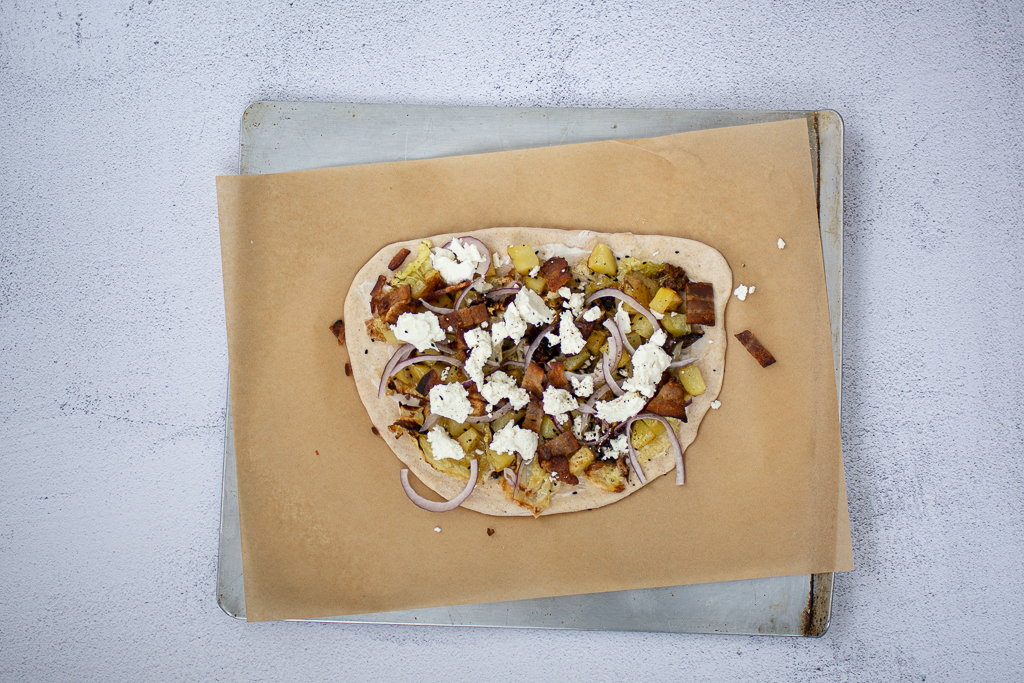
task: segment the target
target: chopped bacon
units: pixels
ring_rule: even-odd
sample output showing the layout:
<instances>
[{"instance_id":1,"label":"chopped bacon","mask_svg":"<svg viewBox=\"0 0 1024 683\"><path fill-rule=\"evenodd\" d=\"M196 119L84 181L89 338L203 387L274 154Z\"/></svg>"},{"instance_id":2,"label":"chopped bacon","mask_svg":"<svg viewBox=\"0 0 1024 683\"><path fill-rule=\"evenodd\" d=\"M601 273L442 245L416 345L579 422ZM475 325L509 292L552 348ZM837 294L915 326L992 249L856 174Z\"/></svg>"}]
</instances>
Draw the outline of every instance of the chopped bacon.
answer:
<instances>
[{"instance_id":1,"label":"chopped bacon","mask_svg":"<svg viewBox=\"0 0 1024 683\"><path fill-rule=\"evenodd\" d=\"M709 283L688 282L685 289L686 320L687 324L697 324L715 326L715 311L713 285Z\"/></svg>"},{"instance_id":2,"label":"chopped bacon","mask_svg":"<svg viewBox=\"0 0 1024 683\"><path fill-rule=\"evenodd\" d=\"M747 330L734 335L746 349L755 359L760 364L762 368L766 368L777 361L770 352L765 348L761 344L749 330Z\"/></svg>"},{"instance_id":3,"label":"chopped bacon","mask_svg":"<svg viewBox=\"0 0 1024 683\"><path fill-rule=\"evenodd\" d=\"M448 332L453 332L457 330L467 330L489 320L489 316L485 304L478 304L470 307L439 316L439 323L443 331Z\"/></svg>"},{"instance_id":4,"label":"chopped bacon","mask_svg":"<svg viewBox=\"0 0 1024 683\"><path fill-rule=\"evenodd\" d=\"M346 376L350 376L352 375L352 371L351 364L350 362L346 362L344 368L345 374Z\"/></svg>"},{"instance_id":5,"label":"chopped bacon","mask_svg":"<svg viewBox=\"0 0 1024 683\"><path fill-rule=\"evenodd\" d=\"M459 283L429 292L429 294L425 293L418 297L426 301L433 301L446 294L450 294L466 287L470 283L467 281L465 282Z\"/></svg>"},{"instance_id":6,"label":"chopped bacon","mask_svg":"<svg viewBox=\"0 0 1024 683\"><path fill-rule=\"evenodd\" d=\"M412 304L411 289L410 285L403 285L387 292L379 294L371 299L371 308L388 323L394 323L402 312L410 312L415 309Z\"/></svg>"},{"instance_id":7,"label":"chopped bacon","mask_svg":"<svg viewBox=\"0 0 1024 683\"><path fill-rule=\"evenodd\" d=\"M422 298L427 297L432 294L437 290L445 286L445 282L441 276L437 271L433 271L426 280L423 289L417 298Z\"/></svg>"},{"instance_id":8,"label":"chopped bacon","mask_svg":"<svg viewBox=\"0 0 1024 683\"><path fill-rule=\"evenodd\" d=\"M544 373L543 369L537 364L531 361L529 365L525 370L523 380L521 384L522 388L536 396L540 396L544 389L543 385Z\"/></svg>"},{"instance_id":9,"label":"chopped bacon","mask_svg":"<svg viewBox=\"0 0 1024 683\"><path fill-rule=\"evenodd\" d=\"M575 324L581 335L584 339L588 339L590 335L601 320L601 318L599 318L593 322L577 321Z\"/></svg>"},{"instance_id":10,"label":"chopped bacon","mask_svg":"<svg viewBox=\"0 0 1024 683\"><path fill-rule=\"evenodd\" d=\"M382 292L384 287L386 283L386 278L384 275L380 275L370 293L371 298L371 302Z\"/></svg>"},{"instance_id":11,"label":"chopped bacon","mask_svg":"<svg viewBox=\"0 0 1024 683\"><path fill-rule=\"evenodd\" d=\"M420 425L410 418L401 418L387 428L394 434L396 439L407 433L415 434L420 430Z\"/></svg>"},{"instance_id":12,"label":"chopped bacon","mask_svg":"<svg viewBox=\"0 0 1024 683\"><path fill-rule=\"evenodd\" d=\"M339 319L329 327L330 331L337 337L339 347L344 345L344 324L343 320Z\"/></svg>"},{"instance_id":13,"label":"chopped bacon","mask_svg":"<svg viewBox=\"0 0 1024 683\"><path fill-rule=\"evenodd\" d=\"M552 361L549 365L549 369L547 377L548 384L560 389L570 389L569 383L565 375L564 362L560 361Z\"/></svg>"},{"instance_id":14,"label":"chopped bacon","mask_svg":"<svg viewBox=\"0 0 1024 683\"><path fill-rule=\"evenodd\" d=\"M540 463L544 470L552 473L557 480L566 482L571 485L577 485L579 481L578 477L571 473L568 458L562 454L558 456L554 456L548 459L541 459Z\"/></svg>"},{"instance_id":15,"label":"chopped bacon","mask_svg":"<svg viewBox=\"0 0 1024 683\"><path fill-rule=\"evenodd\" d=\"M546 282L550 291L555 291L567 283L571 278L568 262L563 257L554 257L549 259L540 267L539 274Z\"/></svg>"},{"instance_id":16,"label":"chopped bacon","mask_svg":"<svg viewBox=\"0 0 1024 683\"><path fill-rule=\"evenodd\" d=\"M390 325L396 323L399 317L405 313L413 313L416 309L415 304L411 301L405 301L397 304L388 309L386 313L383 316L383 320Z\"/></svg>"},{"instance_id":17,"label":"chopped bacon","mask_svg":"<svg viewBox=\"0 0 1024 683\"><path fill-rule=\"evenodd\" d=\"M436 370L432 368L427 374L422 377L416 387L416 392L424 396L428 396L431 389L442 382Z\"/></svg>"},{"instance_id":18,"label":"chopped bacon","mask_svg":"<svg viewBox=\"0 0 1024 683\"><path fill-rule=\"evenodd\" d=\"M531 400L526 409L526 413L522 423L522 427L535 432L539 434L544 415L543 407L537 400Z\"/></svg>"},{"instance_id":19,"label":"chopped bacon","mask_svg":"<svg viewBox=\"0 0 1024 683\"><path fill-rule=\"evenodd\" d=\"M655 276L655 279L661 286L675 290L677 293L683 292L686 286L689 281L686 275L685 270L677 266L669 264L665 264L664 268Z\"/></svg>"},{"instance_id":20,"label":"chopped bacon","mask_svg":"<svg viewBox=\"0 0 1024 683\"><path fill-rule=\"evenodd\" d=\"M400 267L411 252L408 248L404 248L397 252L388 265L389 270L394 271Z\"/></svg>"},{"instance_id":21,"label":"chopped bacon","mask_svg":"<svg viewBox=\"0 0 1024 683\"><path fill-rule=\"evenodd\" d=\"M563 456L571 455L579 450L580 446L575 436L571 430L566 430L553 439L544 444L542 452L550 454L550 457Z\"/></svg>"},{"instance_id":22,"label":"chopped bacon","mask_svg":"<svg viewBox=\"0 0 1024 683\"><path fill-rule=\"evenodd\" d=\"M683 335L675 340L680 350L688 348L703 336L703 331L698 333L694 333Z\"/></svg>"},{"instance_id":23,"label":"chopped bacon","mask_svg":"<svg viewBox=\"0 0 1024 683\"><path fill-rule=\"evenodd\" d=\"M673 380L666 383L646 406L645 410L663 416L676 418L686 422L686 393L682 386L677 382Z\"/></svg>"}]
</instances>

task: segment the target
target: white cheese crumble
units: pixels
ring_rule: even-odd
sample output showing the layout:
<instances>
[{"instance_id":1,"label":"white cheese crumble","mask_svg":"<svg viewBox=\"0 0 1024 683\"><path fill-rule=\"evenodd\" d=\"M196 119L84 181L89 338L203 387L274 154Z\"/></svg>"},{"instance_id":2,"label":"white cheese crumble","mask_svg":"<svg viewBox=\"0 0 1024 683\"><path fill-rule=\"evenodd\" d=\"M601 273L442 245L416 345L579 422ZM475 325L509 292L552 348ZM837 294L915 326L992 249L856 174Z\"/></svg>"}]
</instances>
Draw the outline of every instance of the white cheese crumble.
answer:
<instances>
[{"instance_id":1,"label":"white cheese crumble","mask_svg":"<svg viewBox=\"0 0 1024 683\"><path fill-rule=\"evenodd\" d=\"M433 348L434 342L445 340L445 335L439 324L438 315L428 311L423 313L404 313L400 315L395 325L390 326L397 339L413 344L420 353Z\"/></svg>"},{"instance_id":2,"label":"white cheese crumble","mask_svg":"<svg viewBox=\"0 0 1024 683\"><path fill-rule=\"evenodd\" d=\"M486 293L494 289L494 285L491 284L482 279L480 279L473 287L474 290L481 293Z\"/></svg>"},{"instance_id":3,"label":"white cheese crumble","mask_svg":"<svg viewBox=\"0 0 1024 683\"><path fill-rule=\"evenodd\" d=\"M614 318L614 321L618 327L622 335L625 336L631 332L631 322L628 313L623 308L623 304L619 301Z\"/></svg>"},{"instance_id":4,"label":"white cheese crumble","mask_svg":"<svg viewBox=\"0 0 1024 683\"><path fill-rule=\"evenodd\" d=\"M509 454L518 453L523 459L525 463L533 460L537 450L539 438L537 434L531 430L523 429L510 422L492 436L490 447L494 452Z\"/></svg>"},{"instance_id":5,"label":"white cheese crumble","mask_svg":"<svg viewBox=\"0 0 1024 683\"><path fill-rule=\"evenodd\" d=\"M671 362L671 358L660 346L666 341L666 335L661 329L652 334L651 340L636 349L636 353L632 356L633 374L623 382L622 389L636 391L648 398L653 398L658 384L661 380L663 374Z\"/></svg>"},{"instance_id":6,"label":"white cheese crumble","mask_svg":"<svg viewBox=\"0 0 1024 683\"><path fill-rule=\"evenodd\" d=\"M583 438L584 415L577 415L573 420L572 432L578 439Z\"/></svg>"},{"instance_id":7,"label":"white cheese crumble","mask_svg":"<svg viewBox=\"0 0 1024 683\"><path fill-rule=\"evenodd\" d=\"M554 346L560 344L560 336L553 333L548 333L545 338L549 345Z\"/></svg>"},{"instance_id":8,"label":"white cheese crumble","mask_svg":"<svg viewBox=\"0 0 1024 683\"><path fill-rule=\"evenodd\" d=\"M535 266L529 271L528 276L532 278L536 278L539 273L540 268L539 264L538 266Z\"/></svg>"},{"instance_id":9,"label":"white cheese crumble","mask_svg":"<svg viewBox=\"0 0 1024 683\"><path fill-rule=\"evenodd\" d=\"M586 322L593 322L600 318L601 314L601 310L599 306L593 306L584 313L582 319Z\"/></svg>"},{"instance_id":10,"label":"white cheese crumble","mask_svg":"<svg viewBox=\"0 0 1024 683\"><path fill-rule=\"evenodd\" d=\"M564 315L560 318L559 329L559 335L561 348L561 352L567 356L572 356L580 353L585 346L586 342L570 316Z\"/></svg>"},{"instance_id":11,"label":"white cheese crumble","mask_svg":"<svg viewBox=\"0 0 1024 683\"><path fill-rule=\"evenodd\" d=\"M558 289L559 296L566 300L562 305L562 307L572 312L574 318L579 316L583 308L585 297L582 292L573 293L570 288L564 286Z\"/></svg>"},{"instance_id":12,"label":"white cheese crumble","mask_svg":"<svg viewBox=\"0 0 1024 683\"><path fill-rule=\"evenodd\" d=\"M528 392L517 385L514 378L500 370L493 373L488 377L486 382L480 390L481 394L487 401L489 405L493 406L503 399L508 399L514 410L520 410L528 404L530 399Z\"/></svg>"},{"instance_id":13,"label":"white cheese crumble","mask_svg":"<svg viewBox=\"0 0 1024 683\"><path fill-rule=\"evenodd\" d=\"M535 292L529 288L523 287L519 291L510 307L514 304L522 319L527 323L533 325L537 325L550 323L554 318L554 312L549 308L541 297Z\"/></svg>"},{"instance_id":14,"label":"white cheese crumble","mask_svg":"<svg viewBox=\"0 0 1024 683\"><path fill-rule=\"evenodd\" d=\"M602 456L602 460L614 460L626 454L628 450L629 437L624 433L619 436L609 440L601 450Z\"/></svg>"},{"instance_id":15,"label":"white cheese crumble","mask_svg":"<svg viewBox=\"0 0 1024 683\"><path fill-rule=\"evenodd\" d=\"M434 531L440 533L441 531L441 527L436 527L435 526Z\"/></svg>"},{"instance_id":16,"label":"white cheese crumble","mask_svg":"<svg viewBox=\"0 0 1024 683\"><path fill-rule=\"evenodd\" d=\"M459 423L463 423L468 418L472 411L472 407L469 401L467 388L456 382L449 384L439 384L430 389L429 393L430 409L432 413L454 420Z\"/></svg>"},{"instance_id":17,"label":"white cheese crumble","mask_svg":"<svg viewBox=\"0 0 1024 683\"><path fill-rule=\"evenodd\" d=\"M437 426L428 431L427 439L432 451L432 455L435 460L442 460L446 459L461 460L465 457L465 453L460 443L449 435L443 427Z\"/></svg>"},{"instance_id":18,"label":"white cheese crumble","mask_svg":"<svg viewBox=\"0 0 1024 683\"><path fill-rule=\"evenodd\" d=\"M783 249L786 245L785 241L781 238L779 238L777 244L779 250Z\"/></svg>"},{"instance_id":19,"label":"white cheese crumble","mask_svg":"<svg viewBox=\"0 0 1024 683\"><path fill-rule=\"evenodd\" d=\"M475 382L478 388L484 385L484 368L486 361L490 359L493 353L493 348L490 334L482 329L470 329L464 333L464 337L469 347L472 351L464 366L467 376Z\"/></svg>"},{"instance_id":20,"label":"white cheese crumble","mask_svg":"<svg viewBox=\"0 0 1024 683\"><path fill-rule=\"evenodd\" d=\"M561 286L557 291L559 296L564 299L569 299L572 294L571 288L565 286Z\"/></svg>"},{"instance_id":21,"label":"white cheese crumble","mask_svg":"<svg viewBox=\"0 0 1024 683\"><path fill-rule=\"evenodd\" d=\"M499 252L498 250L493 253L493 258L492 263L495 268L496 269L511 265L512 261L510 257Z\"/></svg>"},{"instance_id":22,"label":"white cheese crumble","mask_svg":"<svg viewBox=\"0 0 1024 683\"><path fill-rule=\"evenodd\" d=\"M753 294L756 288L754 285L751 285L748 289L748 294Z\"/></svg>"},{"instance_id":23,"label":"white cheese crumble","mask_svg":"<svg viewBox=\"0 0 1024 683\"><path fill-rule=\"evenodd\" d=\"M639 413L647 403L646 399L635 391L630 391L610 401L598 401L595 406L597 418L610 423L615 423L623 421Z\"/></svg>"},{"instance_id":24,"label":"white cheese crumble","mask_svg":"<svg viewBox=\"0 0 1024 683\"><path fill-rule=\"evenodd\" d=\"M436 269L447 284L454 284L463 282L470 279L476 271L476 265L470 261L460 263L453 252L439 247L433 250L430 258L432 266Z\"/></svg>"},{"instance_id":25,"label":"white cheese crumble","mask_svg":"<svg viewBox=\"0 0 1024 683\"><path fill-rule=\"evenodd\" d=\"M721 404L721 401L716 399L717 400L712 401L710 405L711 408L716 410L720 408Z\"/></svg>"},{"instance_id":26,"label":"white cheese crumble","mask_svg":"<svg viewBox=\"0 0 1024 683\"><path fill-rule=\"evenodd\" d=\"M742 284L741 284L734 290L733 294L741 301L744 301L748 293L748 287Z\"/></svg>"},{"instance_id":27,"label":"white cheese crumble","mask_svg":"<svg viewBox=\"0 0 1024 683\"><path fill-rule=\"evenodd\" d=\"M581 398L586 398L592 395L594 390L594 379L592 375L586 375L580 379L571 375L569 378L575 394Z\"/></svg>"},{"instance_id":28,"label":"white cheese crumble","mask_svg":"<svg viewBox=\"0 0 1024 683\"><path fill-rule=\"evenodd\" d=\"M567 413L578 408L578 401L566 390L556 388L552 386L548 386L543 393L543 408L545 413L555 418L560 424L565 421Z\"/></svg>"}]
</instances>

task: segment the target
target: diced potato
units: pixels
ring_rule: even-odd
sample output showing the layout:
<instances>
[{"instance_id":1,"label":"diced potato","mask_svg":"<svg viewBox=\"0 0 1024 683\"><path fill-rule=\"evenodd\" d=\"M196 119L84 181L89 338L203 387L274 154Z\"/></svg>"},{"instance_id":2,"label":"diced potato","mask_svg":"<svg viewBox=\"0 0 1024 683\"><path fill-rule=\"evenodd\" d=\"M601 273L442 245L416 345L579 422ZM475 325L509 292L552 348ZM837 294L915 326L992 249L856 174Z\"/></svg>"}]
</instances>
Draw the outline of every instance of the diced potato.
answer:
<instances>
[{"instance_id":1,"label":"diced potato","mask_svg":"<svg viewBox=\"0 0 1024 683\"><path fill-rule=\"evenodd\" d=\"M651 291L645 282L645 278L636 273L631 272L625 275L623 283L623 292L628 295L633 297L642 305L646 307L651 303ZM630 306L624 305L628 312L635 312Z\"/></svg>"},{"instance_id":2,"label":"diced potato","mask_svg":"<svg viewBox=\"0 0 1024 683\"><path fill-rule=\"evenodd\" d=\"M450 308L454 306L454 300L447 294L443 294L437 300L435 304L440 307Z\"/></svg>"},{"instance_id":3,"label":"diced potato","mask_svg":"<svg viewBox=\"0 0 1024 683\"><path fill-rule=\"evenodd\" d=\"M583 366L591 356L590 351L585 347L580 353L567 358L564 362L564 369L567 371L574 372Z\"/></svg>"},{"instance_id":4,"label":"diced potato","mask_svg":"<svg viewBox=\"0 0 1024 683\"><path fill-rule=\"evenodd\" d=\"M493 471L498 472L511 465L515 459L515 455L513 454L502 453L500 454L488 448L486 452L487 459Z\"/></svg>"},{"instance_id":5,"label":"diced potato","mask_svg":"<svg viewBox=\"0 0 1024 683\"><path fill-rule=\"evenodd\" d=\"M515 423L522 419L525 414L525 409L522 410L508 413L494 421L491 425L492 431L495 432L499 431L511 422L511 423Z\"/></svg>"},{"instance_id":6,"label":"diced potato","mask_svg":"<svg viewBox=\"0 0 1024 683\"><path fill-rule=\"evenodd\" d=\"M514 268L519 274L524 275L528 274L533 268L539 266L539 260L531 245L521 245L517 246L509 246L507 252L512 260Z\"/></svg>"},{"instance_id":7,"label":"diced potato","mask_svg":"<svg viewBox=\"0 0 1024 683\"><path fill-rule=\"evenodd\" d=\"M449 418L442 418L445 427L452 437L457 439L469 428L468 425L457 422Z\"/></svg>"},{"instance_id":8,"label":"diced potato","mask_svg":"<svg viewBox=\"0 0 1024 683\"><path fill-rule=\"evenodd\" d=\"M706 391L706 386L699 368L695 364L683 367L679 374L680 382L687 393L693 396L697 396L702 394Z\"/></svg>"},{"instance_id":9,"label":"diced potato","mask_svg":"<svg viewBox=\"0 0 1024 683\"><path fill-rule=\"evenodd\" d=\"M682 298L673 289L662 287L658 291L650 303L650 309L663 314L669 311L675 310L682 301Z\"/></svg>"},{"instance_id":10,"label":"diced potato","mask_svg":"<svg viewBox=\"0 0 1024 683\"><path fill-rule=\"evenodd\" d=\"M419 382L413 378L411 367L404 368L394 375L396 381L402 384L414 386Z\"/></svg>"},{"instance_id":11,"label":"diced potato","mask_svg":"<svg viewBox=\"0 0 1024 683\"><path fill-rule=\"evenodd\" d=\"M425 434L419 437L419 444L425 460L436 470L459 478L468 482L471 471L470 468L470 460L468 457L458 461L450 459L434 460L432 450Z\"/></svg>"},{"instance_id":12,"label":"diced potato","mask_svg":"<svg viewBox=\"0 0 1024 683\"><path fill-rule=\"evenodd\" d=\"M416 385L431 369L431 365L427 363L417 363L407 367Z\"/></svg>"},{"instance_id":13,"label":"diced potato","mask_svg":"<svg viewBox=\"0 0 1024 683\"><path fill-rule=\"evenodd\" d=\"M553 487L549 473L541 467L536 461L522 465L530 470L520 475L520 486L526 490L516 490L515 499L531 509L535 516L540 514L550 503ZM525 486L521 483L526 480Z\"/></svg>"},{"instance_id":14,"label":"diced potato","mask_svg":"<svg viewBox=\"0 0 1024 683\"><path fill-rule=\"evenodd\" d=\"M464 451L468 454L474 450L474 449L480 441L480 434L476 430L469 426L457 439Z\"/></svg>"},{"instance_id":15,"label":"diced potato","mask_svg":"<svg viewBox=\"0 0 1024 683\"><path fill-rule=\"evenodd\" d=\"M691 329L690 325L686 323L686 318L684 314L674 313L669 313L660 321L662 326L668 333L674 337L679 337L691 333Z\"/></svg>"},{"instance_id":16,"label":"diced potato","mask_svg":"<svg viewBox=\"0 0 1024 683\"><path fill-rule=\"evenodd\" d=\"M525 286L542 296L547 285L545 280L541 278L534 278L528 276L524 278Z\"/></svg>"},{"instance_id":17,"label":"diced potato","mask_svg":"<svg viewBox=\"0 0 1024 683\"><path fill-rule=\"evenodd\" d=\"M588 261L588 267L593 271L610 276L615 276L617 272L617 265L615 257L610 248L603 244L599 244L594 247Z\"/></svg>"},{"instance_id":18,"label":"diced potato","mask_svg":"<svg viewBox=\"0 0 1024 683\"><path fill-rule=\"evenodd\" d=\"M394 331L390 329L390 326L386 326L381 330L386 342L392 344L403 344L403 342L396 337Z\"/></svg>"},{"instance_id":19,"label":"diced potato","mask_svg":"<svg viewBox=\"0 0 1024 683\"><path fill-rule=\"evenodd\" d=\"M609 333L602 329L596 329L588 337L585 348L592 355L598 355Z\"/></svg>"},{"instance_id":20,"label":"diced potato","mask_svg":"<svg viewBox=\"0 0 1024 683\"><path fill-rule=\"evenodd\" d=\"M569 458L569 467L571 474L579 477L583 472L596 458L595 453L588 447L585 446L581 448Z\"/></svg>"},{"instance_id":21,"label":"diced potato","mask_svg":"<svg viewBox=\"0 0 1024 683\"><path fill-rule=\"evenodd\" d=\"M585 474L595 486L611 492L620 492L624 490L627 480L628 471L624 463L617 461L596 461L585 469Z\"/></svg>"},{"instance_id":22,"label":"diced potato","mask_svg":"<svg viewBox=\"0 0 1024 683\"><path fill-rule=\"evenodd\" d=\"M645 339L649 339L654 334L654 328L651 322L647 318L646 316L638 314L632 320L632 330Z\"/></svg>"},{"instance_id":23,"label":"diced potato","mask_svg":"<svg viewBox=\"0 0 1024 683\"><path fill-rule=\"evenodd\" d=\"M619 369L627 366L631 359L629 352L623 349L615 369ZM600 355L604 355L609 351L609 346L606 342L599 351Z\"/></svg>"},{"instance_id":24,"label":"diced potato","mask_svg":"<svg viewBox=\"0 0 1024 683\"><path fill-rule=\"evenodd\" d=\"M633 347L636 348L643 344L646 340L640 336L640 335L634 332L630 332L630 333L626 335L626 338Z\"/></svg>"},{"instance_id":25,"label":"diced potato","mask_svg":"<svg viewBox=\"0 0 1024 683\"><path fill-rule=\"evenodd\" d=\"M553 439L559 434L553 421L550 416L545 415L541 425L541 436L545 439Z\"/></svg>"},{"instance_id":26,"label":"diced potato","mask_svg":"<svg viewBox=\"0 0 1024 683\"><path fill-rule=\"evenodd\" d=\"M632 427L631 442L634 449L640 449L655 439L655 435L648 426L644 420L638 420L633 423Z\"/></svg>"}]
</instances>

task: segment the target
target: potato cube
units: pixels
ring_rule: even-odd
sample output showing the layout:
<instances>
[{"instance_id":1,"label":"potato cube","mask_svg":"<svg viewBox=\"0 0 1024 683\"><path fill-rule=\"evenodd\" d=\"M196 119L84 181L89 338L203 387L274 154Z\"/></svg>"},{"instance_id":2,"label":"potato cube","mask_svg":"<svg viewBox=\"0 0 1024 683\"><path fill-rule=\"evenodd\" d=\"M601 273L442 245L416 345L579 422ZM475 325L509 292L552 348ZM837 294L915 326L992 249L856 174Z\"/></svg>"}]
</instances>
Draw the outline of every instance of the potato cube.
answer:
<instances>
[{"instance_id":1,"label":"potato cube","mask_svg":"<svg viewBox=\"0 0 1024 683\"><path fill-rule=\"evenodd\" d=\"M699 368L695 364L683 367L679 374L680 382L687 393L693 396L701 395L705 392L706 386Z\"/></svg>"},{"instance_id":2,"label":"potato cube","mask_svg":"<svg viewBox=\"0 0 1024 683\"><path fill-rule=\"evenodd\" d=\"M480 440L480 434L474 429L470 427L465 430L457 439L463 449L467 454L473 451L479 442Z\"/></svg>"},{"instance_id":3,"label":"potato cube","mask_svg":"<svg viewBox=\"0 0 1024 683\"><path fill-rule=\"evenodd\" d=\"M590 351L585 347L579 354L566 358L564 365L564 369L567 371L574 372L583 366L591 356Z\"/></svg>"},{"instance_id":4,"label":"potato cube","mask_svg":"<svg viewBox=\"0 0 1024 683\"><path fill-rule=\"evenodd\" d=\"M528 274L533 268L539 266L539 260L531 245L521 245L517 246L509 246L507 252L512 260L514 268L519 274L524 275Z\"/></svg>"},{"instance_id":5,"label":"potato cube","mask_svg":"<svg viewBox=\"0 0 1024 683\"><path fill-rule=\"evenodd\" d=\"M608 332L602 329L596 329L588 337L585 348L593 355L598 355L608 335Z\"/></svg>"},{"instance_id":6,"label":"potato cube","mask_svg":"<svg viewBox=\"0 0 1024 683\"><path fill-rule=\"evenodd\" d=\"M642 448L655 439L656 436L644 420L637 420L632 426L631 442L634 448L638 450Z\"/></svg>"},{"instance_id":7,"label":"potato cube","mask_svg":"<svg viewBox=\"0 0 1024 683\"><path fill-rule=\"evenodd\" d=\"M617 272L617 265L615 257L610 248L603 244L598 244L593 249L588 261L588 267L593 271L611 276L615 276Z\"/></svg>"},{"instance_id":8,"label":"potato cube","mask_svg":"<svg viewBox=\"0 0 1024 683\"><path fill-rule=\"evenodd\" d=\"M595 453L588 447L585 446L581 448L569 458L569 467L572 474L579 477L583 472L596 458Z\"/></svg>"},{"instance_id":9,"label":"potato cube","mask_svg":"<svg viewBox=\"0 0 1024 683\"><path fill-rule=\"evenodd\" d=\"M649 339L654 334L654 327L645 315L638 314L633 318L632 325L632 330L645 339Z\"/></svg>"},{"instance_id":10,"label":"potato cube","mask_svg":"<svg viewBox=\"0 0 1024 683\"><path fill-rule=\"evenodd\" d=\"M531 289L539 295L543 295L547 285L545 280L541 278L534 278L528 276L524 278L524 282L527 288Z\"/></svg>"},{"instance_id":11,"label":"potato cube","mask_svg":"<svg viewBox=\"0 0 1024 683\"><path fill-rule=\"evenodd\" d=\"M545 415L542 421L541 428L541 436L545 439L552 439L558 436L559 433L551 417Z\"/></svg>"},{"instance_id":12,"label":"potato cube","mask_svg":"<svg viewBox=\"0 0 1024 683\"><path fill-rule=\"evenodd\" d=\"M662 318L661 324L666 331L673 337L679 337L691 333L691 329L690 325L686 323L686 315L672 312L667 314L663 320Z\"/></svg>"},{"instance_id":13,"label":"potato cube","mask_svg":"<svg viewBox=\"0 0 1024 683\"><path fill-rule=\"evenodd\" d=\"M675 310L682 301L682 298L673 289L662 287L657 292L654 298L651 300L649 308L652 310L663 314L669 311Z\"/></svg>"},{"instance_id":14,"label":"potato cube","mask_svg":"<svg viewBox=\"0 0 1024 683\"><path fill-rule=\"evenodd\" d=\"M515 461L515 454L502 453L500 454L490 449L486 451L487 459L493 471L498 472L509 466Z\"/></svg>"}]
</instances>

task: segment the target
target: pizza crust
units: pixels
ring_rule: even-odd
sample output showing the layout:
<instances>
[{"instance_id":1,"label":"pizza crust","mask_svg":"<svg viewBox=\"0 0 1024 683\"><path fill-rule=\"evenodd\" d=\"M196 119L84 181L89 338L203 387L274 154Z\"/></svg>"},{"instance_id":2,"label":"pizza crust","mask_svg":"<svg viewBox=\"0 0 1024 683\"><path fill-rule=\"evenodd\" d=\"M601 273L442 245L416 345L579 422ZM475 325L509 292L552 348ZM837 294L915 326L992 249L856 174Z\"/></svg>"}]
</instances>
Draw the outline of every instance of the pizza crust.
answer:
<instances>
[{"instance_id":1,"label":"pizza crust","mask_svg":"<svg viewBox=\"0 0 1024 683\"><path fill-rule=\"evenodd\" d=\"M704 337L692 346L707 388L704 394L694 397L687 411L688 423L674 422L683 453L696 437L700 423L722 388L727 340L724 311L732 289L732 273L724 257L714 248L696 241L675 237L518 227L505 227L429 236L435 246L443 245L453 237L471 236L482 240L492 251L504 254L508 245L531 244L537 249L549 244L552 252L566 248L588 254L597 243L605 243L618 256L628 255L641 259L673 264L684 268L690 280L713 283L716 326L704 328ZM345 301L345 339L350 351L353 378L362 401L372 421L390 447L418 479L446 499L452 499L466 487L465 481L437 471L425 461L416 441L407 435L396 438L387 428L402 415L394 395L378 401L377 394L382 370L397 347L383 342L371 340L363 323L372 317L370 309L370 292L379 275L389 273L388 264L397 251L406 247L415 255L421 239L390 244L375 254L357 273ZM622 492L612 493L592 485L586 476L581 476L579 485L558 484L548 507L540 514L547 515L591 509L614 503L642 488L634 475ZM481 513L498 516L533 516L532 511L507 498L498 480L485 475L462 506ZM675 461L671 451L667 449L641 465L649 483L674 469Z\"/></svg>"}]
</instances>

